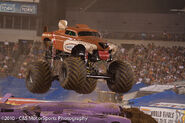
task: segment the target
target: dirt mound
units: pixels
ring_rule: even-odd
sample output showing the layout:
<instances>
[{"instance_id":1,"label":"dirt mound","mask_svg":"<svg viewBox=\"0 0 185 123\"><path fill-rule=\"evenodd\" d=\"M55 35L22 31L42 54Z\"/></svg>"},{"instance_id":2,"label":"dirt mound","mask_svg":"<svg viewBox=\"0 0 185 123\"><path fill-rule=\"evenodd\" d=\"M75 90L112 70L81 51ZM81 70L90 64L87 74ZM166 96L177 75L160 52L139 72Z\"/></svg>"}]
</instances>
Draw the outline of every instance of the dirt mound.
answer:
<instances>
[{"instance_id":1,"label":"dirt mound","mask_svg":"<svg viewBox=\"0 0 185 123\"><path fill-rule=\"evenodd\" d=\"M129 119L130 119L132 123L157 123L157 121L149 115L144 113L144 112L141 111L137 108L124 108L121 112L121 116L125 116Z\"/></svg>"}]
</instances>

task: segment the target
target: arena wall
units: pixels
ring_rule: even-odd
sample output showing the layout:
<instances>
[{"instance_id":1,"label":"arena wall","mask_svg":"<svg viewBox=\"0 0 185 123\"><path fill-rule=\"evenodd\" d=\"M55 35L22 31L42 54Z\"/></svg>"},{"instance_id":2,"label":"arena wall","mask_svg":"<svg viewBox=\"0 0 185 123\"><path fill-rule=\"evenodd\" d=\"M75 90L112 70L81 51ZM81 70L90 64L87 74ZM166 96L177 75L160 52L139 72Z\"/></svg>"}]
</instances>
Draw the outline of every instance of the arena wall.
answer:
<instances>
[{"instance_id":1,"label":"arena wall","mask_svg":"<svg viewBox=\"0 0 185 123\"><path fill-rule=\"evenodd\" d=\"M91 27L99 30L105 32L154 32L152 33L158 32L162 32L164 31L174 33L184 33L185 31L185 15L181 14L180 15L176 14L170 14L150 13L127 13L99 12L86 12L70 11L66 11L66 18L69 22L70 26L71 24L73 25L77 23L82 23L87 24Z\"/></svg>"},{"instance_id":2,"label":"arena wall","mask_svg":"<svg viewBox=\"0 0 185 123\"><path fill-rule=\"evenodd\" d=\"M7 1L18 2L31 2L34 3L32 2L39 3L40 0L9 0Z\"/></svg>"},{"instance_id":3,"label":"arena wall","mask_svg":"<svg viewBox=\"0 0 185 123\"><path fill-rule=\"evenodd\" d=\"M171 41L164 41L160 40L162 41L154 40L149 40L151 41L145 40L126 40L122 39L124 40L112 39L106 39L106 40L114 43L118 45L125 44L138 44L149 45L147 44L152 43L156 45L157 46L162 46L166 47L179 46L185 47L185 42L183 42L177 41L179 42Z\"/></svg>"},{"instance_id":4,"label":"arena wall","mask_svg":"<svg viewBox=\"0 0 185 123\"><path fill-rule=\"evenodd\" d=\"M0 35L1 33L0 37L0 41L15 42L19 41L20 39L25 40L35 40L33 41L39 40L42 38L37 36L37 32L33 30L23 30L7 29L0 29Z\"/></svg>"},{"instance_id":5,"label":"arena wall","mask_svg":"<svg viewBox=\"0 0 185 123\"><path fill-rule=\"evenodd\" d=\"M27 40L41 41L41 36L37 36L37 31L35 30L24 30L8 29L0 29L0 41L16 42L20 40L20 39ZM118 45L125 44L141 44L146 45L150 43L154 43L157 46L171 47L174 46L181 46L185 47L185 42L179 42L181 41L176 42L172 41L167 41L149 40L151 41L145 40L126 40L122 39L124 40L114 39L105 39L109 42L110 42L114 43Z\"/></svg>"}]
</instances>

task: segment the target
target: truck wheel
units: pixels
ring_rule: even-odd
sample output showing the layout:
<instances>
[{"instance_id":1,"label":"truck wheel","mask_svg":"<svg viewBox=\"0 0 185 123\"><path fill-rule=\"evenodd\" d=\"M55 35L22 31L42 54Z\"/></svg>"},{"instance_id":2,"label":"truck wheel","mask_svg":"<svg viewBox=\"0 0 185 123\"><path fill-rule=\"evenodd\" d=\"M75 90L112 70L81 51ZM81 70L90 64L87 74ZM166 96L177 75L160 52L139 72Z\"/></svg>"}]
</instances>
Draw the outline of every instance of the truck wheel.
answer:
<instances>
[{"instance_id":1,"label":"truck wheel","mask_svg":"<svg viewBox=\"0 0 185 123\"><path fill-rule=\"evenodd\" d=\"M90 78L86 78L86 82L77 90L74 90L78 93L83 94L88 94L95 90L97 82L97 79Z\"/></svg>"},{"instance_id":2,"label":"truck wheel","mask_svg":"<svg viewBox=\"0 0 185 123\"><path fill-rule=\"evenodd\" d=\"M86 67L84 62L78 57L69 57L65 59L64 62L62 62L61 68L59 74L59 80L61 84L62 87L66 89L72 90L76 90L80 88L82 84L83 85L85 83L86 79Z\"/></svg>"},{"instance_id":3,"label":"truck wheel","mask_svg":"<svg viewBox=\"0 0 185 123\"><path fill-rule=\"evenodd\" d=\"M52 46L49 46L46 50L45 55L46 60L47 59L51 59L52 57Z\"/></svg>"},{"instance_id":4,"label":"truck wheel","mask_svg":"<svg viewBox=\"0 0 185 123\"><path fill-rule=\"evenodd\" d=\"M26 86L30 92L35 93L45 93L49 90L50 86L51 88L52 76L50 67L48 63L43 61L36 61L38 62L34 62L30 64L29 63L26 79Z\"/></svg>"},{"instance_id":5,"label":"truck wheel","mask_svg":"<svg viewBox=\"0 0 185 123\"><path fill-rule=\"evenodd\" d=\"M110 90L117 93L125 93L129 91L132 87L134 83L134 72L132 70L131 65L125 62L119 60L115 60L117 61L112 62L109 66L107 73L111 76L112 76L112 79L107 80L107 84Z\"/></svg>"}]
</instances>

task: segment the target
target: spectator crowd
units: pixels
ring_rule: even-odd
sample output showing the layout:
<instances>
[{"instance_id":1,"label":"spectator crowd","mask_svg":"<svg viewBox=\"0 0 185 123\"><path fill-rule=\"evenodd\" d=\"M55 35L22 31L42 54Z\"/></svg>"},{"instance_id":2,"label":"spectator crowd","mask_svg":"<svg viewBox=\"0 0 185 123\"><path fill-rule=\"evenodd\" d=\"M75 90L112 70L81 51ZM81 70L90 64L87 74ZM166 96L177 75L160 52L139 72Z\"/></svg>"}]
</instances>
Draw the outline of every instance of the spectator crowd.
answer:
<instances>
[{"instance_id":1,"label":"spectator crowd","mask_svg":"<svg viewBox=\"0 0 185 123\"><path fill-rule=\"evenodd\" d=\"M21 42L17 43L11 42L0 42L0 77L13 76L14 76L18 78L24 78L25 76L28 63L32 62L41 58L42 58L43 48L42 50L41 44L40 42L36 42L32 43L28 42Z\"/></svg>"},{"instance_id":2,"label":"spectator crowd","mask_svg":"<svg viewBox=\"0 0 185 123\"><path fill-rule=\"evenodd\" d=\"M144 82L149 84L160 83L162 84L169 83L177 81L185 80L185 48L183 47L177 47L175 46L171 48L169 47L164 47L156 46L153 44L149 44L148 46L140 45L136 45L128 50L129 49L124 48L121 48L119 55L118 53L118 58L126 60L131 63L132 66L135 72L136 80L137 81Z\"/></svg>"},{"instance_id":3,"label":"spectator crowd","mask_svg":"<svg viewBox=\"0 0 185 123\"><path fill-rule=\"evenodd\" d=\"M178 46L171 47L167 47L155 46L154 44L150 44L146 46L142 45L134 45L130 48L118 48L120 49L118 53L117 54L117 58L128 61L132 65L134 72L135 70L136 81L141 81L150 84L158 83L162 84L169 83L177 81L185 80L185 48L183 47L176 47ZM41 58L43 58L44 51L42 46L40 42L29 43L29 42L14 43L6 42L0 42L0 77L10 76L14 76L18 78L24 78L26 73L26 70L28 63L32 62Z\"/></svg>"},{"instance_id":4,"label":"spectator crowd","mask_svg":"<svg viewBox=\"0 0 185 123\"><path fill-rule=\"evenodd\" d=\"M13 53L16 47L17 46L13 44L15 43L4 42L0 42L0 75L2 76L11 72L15 63L15 60L14 53Z\"/></svg>"}]
</instances>

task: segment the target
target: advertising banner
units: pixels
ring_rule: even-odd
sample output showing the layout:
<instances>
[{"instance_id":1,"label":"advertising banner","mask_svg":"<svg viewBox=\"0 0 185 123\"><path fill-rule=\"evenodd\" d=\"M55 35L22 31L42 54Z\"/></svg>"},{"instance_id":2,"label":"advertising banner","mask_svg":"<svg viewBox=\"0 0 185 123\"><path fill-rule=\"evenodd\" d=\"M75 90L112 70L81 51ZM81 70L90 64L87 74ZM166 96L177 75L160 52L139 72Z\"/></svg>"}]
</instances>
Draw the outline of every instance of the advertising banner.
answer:
<instances>
[{"instance_id":1,"label":"advertising banner","mask_svg":"<svg viewBox=\"0 0 185 123\"><path fill-rule=\"evenodd\" d=\"M29 14L37 14L37 4L31 3L22 3L8 2L0 2L0 12L16 13Z\"/></svg>"},{"instance_id":2,"label":"advertising banner","mask_svg":"<svg viewBox=\"0 0 185 123\"><path fill-rule=\"evenodd\" d=\"M140 106L140 110L150 115L157 120L158 123L185 123L185 110L171 109L164 108L150 107L146 107L142 106L141 108Z\"/></svg>"}]
</instances>

